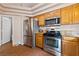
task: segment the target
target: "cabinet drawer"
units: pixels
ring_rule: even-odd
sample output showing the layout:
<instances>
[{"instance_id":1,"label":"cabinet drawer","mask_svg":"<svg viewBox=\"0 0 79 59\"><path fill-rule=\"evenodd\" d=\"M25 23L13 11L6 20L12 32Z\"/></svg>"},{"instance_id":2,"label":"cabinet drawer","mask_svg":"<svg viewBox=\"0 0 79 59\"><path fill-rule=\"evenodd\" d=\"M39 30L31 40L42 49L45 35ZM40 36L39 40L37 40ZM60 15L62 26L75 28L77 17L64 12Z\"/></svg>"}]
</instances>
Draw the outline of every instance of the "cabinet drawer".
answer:
<instances>
[{"instance_id":1,"label":"cabinet drawer","mask_svg":"<svg viewBox=\"0 0 79 59\"><path fill-rule=\"evenodd\" d=\"M37 33L36 37L42 37L44 35L38 34Z\"/></svg>"},{"instance_id":2,"label":"cabinet drawer","mask_svg":"<svg viewBox=\"0 0 79 59\"><path fill-rule=\"evenodd\" d=\"M78 42L79 39L72 37L63 37L63 41L67 41L74 42Z\"/></svg>"}]
</instances>

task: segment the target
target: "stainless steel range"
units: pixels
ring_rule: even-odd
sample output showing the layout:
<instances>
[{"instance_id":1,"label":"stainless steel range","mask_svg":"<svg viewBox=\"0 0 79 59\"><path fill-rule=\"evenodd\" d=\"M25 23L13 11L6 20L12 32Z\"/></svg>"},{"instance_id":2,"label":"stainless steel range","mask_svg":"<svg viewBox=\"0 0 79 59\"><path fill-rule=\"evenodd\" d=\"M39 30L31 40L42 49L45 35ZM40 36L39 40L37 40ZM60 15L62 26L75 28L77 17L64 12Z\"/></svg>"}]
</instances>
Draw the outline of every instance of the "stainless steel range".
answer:
<instances>
[{"instance_id":1,"label":"stainless steel range","mask_svg":"<svg viewBox=\"0 0 79 59\"><path fill-rule=\"evenodd\" d=\"M54 55L60 56L61 54L61 36L60 31L48 31L48 32L44 34L44 50L48 51L48 52L53 54Z\"/></svg>"}]
</instances>

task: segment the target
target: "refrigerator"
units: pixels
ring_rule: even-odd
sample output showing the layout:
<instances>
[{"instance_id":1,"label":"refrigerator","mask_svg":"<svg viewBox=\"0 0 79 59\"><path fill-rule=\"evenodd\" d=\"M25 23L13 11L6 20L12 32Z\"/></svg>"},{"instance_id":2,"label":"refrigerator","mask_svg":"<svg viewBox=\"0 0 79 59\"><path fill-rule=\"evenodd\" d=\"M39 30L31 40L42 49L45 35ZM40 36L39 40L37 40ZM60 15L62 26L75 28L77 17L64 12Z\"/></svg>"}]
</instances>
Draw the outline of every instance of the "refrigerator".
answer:
<instances>
[{"instance_id":1,"label":"refrigerator","mask_svg":"<svg viewBox=\"0 0 79 59\"><path fill-rule=\"evenodd\" d=\"M37 33L39 29L38 24L38 20L34 18L30 18L24 21L24 45L34 48L35 46L35 37L36 31Z\"/></svg>"}]
</instances>

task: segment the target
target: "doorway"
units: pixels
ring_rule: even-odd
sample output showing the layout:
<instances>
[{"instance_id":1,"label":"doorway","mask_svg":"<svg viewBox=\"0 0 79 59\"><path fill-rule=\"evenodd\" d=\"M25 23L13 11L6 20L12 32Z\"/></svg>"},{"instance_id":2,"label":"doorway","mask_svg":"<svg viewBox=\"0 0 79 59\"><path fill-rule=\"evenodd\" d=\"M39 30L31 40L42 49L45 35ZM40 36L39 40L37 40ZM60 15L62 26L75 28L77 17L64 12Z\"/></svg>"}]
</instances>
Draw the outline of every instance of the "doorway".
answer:
<instances>
[{"instance_id":1,"label":"doorway","mask_svg":"<svg viewBox=\"0 0 79 59\"><path fill-rule=\"evenodd\" d=\"M9 42L12 43L12 17L6 16L1 16L0 26L1 24L0 28L1 27L0 29L1 31L0 30L1 34L0 37L1 35L0 43L1 47L4 43L5 44Z\"/></svg>"}]
</instances>

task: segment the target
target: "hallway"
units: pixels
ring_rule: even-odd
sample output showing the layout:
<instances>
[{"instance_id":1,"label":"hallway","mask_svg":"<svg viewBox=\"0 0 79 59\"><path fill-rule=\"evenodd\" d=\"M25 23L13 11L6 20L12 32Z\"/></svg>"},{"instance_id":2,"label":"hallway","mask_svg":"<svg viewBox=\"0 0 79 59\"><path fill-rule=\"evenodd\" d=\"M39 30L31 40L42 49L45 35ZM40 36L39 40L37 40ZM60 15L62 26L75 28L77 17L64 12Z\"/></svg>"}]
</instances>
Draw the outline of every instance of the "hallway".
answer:
<instances>
[{"instance_id":1,"label":"hallway","mask_svg":"<svg viewBox=\"0 0 79 59\"><path fill-rule=\"evenodd\" d=\"M11 43L7 43L1 46L3 47L0 47L0 56L52 56L52 55L46 52L39 48L33 48L35 49L25 46L21 46L21 45L14 47L12 47Z\"/></svg>"}]
</instances>

